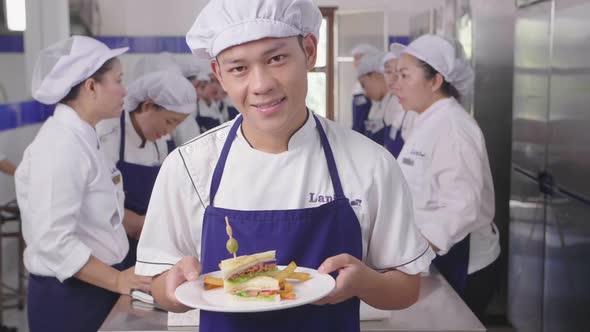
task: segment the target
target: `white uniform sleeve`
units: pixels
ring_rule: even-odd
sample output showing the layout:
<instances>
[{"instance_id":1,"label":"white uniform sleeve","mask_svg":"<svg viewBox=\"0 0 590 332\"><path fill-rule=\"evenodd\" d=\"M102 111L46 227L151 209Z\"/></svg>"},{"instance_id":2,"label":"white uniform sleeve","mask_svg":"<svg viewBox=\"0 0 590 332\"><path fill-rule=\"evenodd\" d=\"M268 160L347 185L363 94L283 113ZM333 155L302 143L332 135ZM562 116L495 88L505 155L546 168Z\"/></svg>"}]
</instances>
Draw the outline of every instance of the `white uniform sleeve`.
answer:
<instances>
[{"instance_id":1,"label":"white uniform sleeve","mask_svg":"<svg viewBox=\"0 0 590 332\"><path fill-rule=\"evenodd\" d=\"M76 147L71 147L73 151L57 156L41 152L34 157L29 155L28 161L20 166L15 179L19 201L25 202L25 206L21 207L25 212L23 220L23 231L28 230L32 236L28 236L33 243L38 244L40 259L47 268L55 273L56 277L61 281L71 277L85 265L91 254L91 249L87 246L76 236L77 224L85 221L80 219L80 212L82 201L88 182L92 180L91 167L89 159L76 158L83 155L83 151L76 151Z\"/></svg>"},{"instance_id":2,"label":"white uniform sleeve","mask_svg":"<svg viewBox=\"0 0 590 332\"><path fill-rule=\"evenodd\" d=\"M199 257L201 232L204 209L186 169L178 148L164 160L153 189L138 247L137 257L137 263L135 267L135 273L139 275L153 276L166 271L183 257L190 256Z\"/></svg>"},{"instance_id":3,"label":"white uniform sleeve","mask_svg":"<svg viewBox=\"0 0 590 332\"><path fill-rule=\"evenodd\" d=\"M488 161L483 155L485 151L485 144L481 132L468 132L469 128L457 128L449 133L449 139L438 142L434 150L430 167L431 179L436 179L435 183L430 184L438 187L436 205L429 208L416 210L416 218L420 220L420 228L425 237L438 248L440 256L446 254L452 246L460 241L471 232L485 225L488 221L478 217L484 186L483 172L485 167L483 163Z\"/></svg>"},{"instance_id":4,"label":"white uniform sleeve","mask_svg":"<svg viewBox=\"0 0 590 332\"><path fill-rule=\"evenodd\" d=\"M4 155L0 150L0 161L2 161L6 159L7 159L6 155Z\"/></svg>"},{"instance_id":5,"label":"white uniform sleeve","mask_svg":"<svg viewBox=\"0 0 590 332\"><path fill-rule=\"evenodd\" d=\"M367 254L367 265L379 270L396 269L409 274L416 274L427 269L435 255L425 238L421 235L414 221L412 201L410 191L399 167L391 154L384 152L382 157L376 162L370 200L370 218L373 222Z\"/></svg>"}]
</instances>

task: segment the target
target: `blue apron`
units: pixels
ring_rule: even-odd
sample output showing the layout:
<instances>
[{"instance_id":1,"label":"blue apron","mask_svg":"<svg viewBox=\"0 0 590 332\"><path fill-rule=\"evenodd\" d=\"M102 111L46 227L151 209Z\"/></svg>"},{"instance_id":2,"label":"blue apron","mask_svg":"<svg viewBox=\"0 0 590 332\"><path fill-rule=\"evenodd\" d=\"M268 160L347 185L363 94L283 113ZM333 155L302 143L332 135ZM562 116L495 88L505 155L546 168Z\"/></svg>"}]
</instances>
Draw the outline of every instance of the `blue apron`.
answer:
<instances>
[{"instance_id":1,"label":"blue apron","mask_svg":"<svg viewBox=\"0 0 590 332\"><path fill-rule=\"evenodd\" d=\"M206 209L204 216L201 249L203 274L217 270L219 262L230 257L225 247L227 237L224 217L229 217L233 231L233 235L239 242L239 255L250 254L268 250L277 250L277 264L286 265L292 260L302 267L318 268L325 259L346 252L360 260L362 255L362 236L359 222L348 200L344 195L331 148L320 122L314 115L330 174L335 194L334 200L319 207L287 210L244 211L219 208L214 206L214 199L220 184L228 154L243 117L237 118L229 133L214 172L210 192L210 204ZM201 311L200 322L200 331L207 332L262 331L309 332L322 331L360 332L359 299L355 297L335 305L316 306L311 304L290 309L260 313L225 313Z\"/></svg>"},{"instance_id":2,"label":"blue apron","mask_svg":"<svg viewBox=\"0 0 590 332\"><path fill-rule=\"evenodd\" d=\"M234 119L239 113L239 112L236 107L232 106L228 106L228 121L230 121Z\"/></svg>"},{"instance_id":3,"label":"blue apron","mask_svg":"<svg viewBox=\"0 0 590 332\"><path fill-rule=\"evenodd\" d=\"M365 130L364 135L372 140L376 143L380 145L384 145L384 137L386 132L386 128L385 123L383 119L379 119L377 120L365 120Z\"/></svg>"},{"instance_id":4,"label":"blue apron","mask_svg":"<svg viewBox=\"0 0 590 332\"><path fill-rule=\"evenodd\" d=\"M116 165L122 175L123 181L123 187L125 194L125 200L124 204L125 208L130 210L142 216L146 214L153 187L160 168L160 166L147 166L125 162L125 135L126 131L125 120L125 114L123 113L120 119L121 132L120 139L119 160ZM129 253L127 258L135 266L138 240L128 237L129 243ZM168 152L171 152L169 142L167 142Z\"/></svg>"},{"instance_id":5,"label":"blue apron","mask_svg":"<svg viewBox=\"0 0 590 332\"><path fill-rule=\"evenodd\" d=\"M368 98L363 94L357 94L353 96L352 109L353 114L352 125L352 129L362 134L365 134L365 121L367 120L372 104L369 98Z\"/></svg>"},{"instance_id":6,"label":"blue apron","mask_svg":"<svg viewBox=\"0 0 590 332\"><path fill-rule=\"evenodd\" d=\"M200 109L199 102L197 102L197 114L195 119L202 132L205 132L220 125L221 125L221 121L219 119L206 116L202 116L200 113Z\"/></svg>"},{"instance_id":7,"label":"blue apron","mask_svg":"<svg viewBox=\"0 0 590 332\"><path fill-rule=\"evenodd\" d=\"M394 127L392 125L386 126L384 140L384 145L386 149L391 152L396 159L397 159L405 143L405 142L402 136L402 130L405 119L408 112L404 110L404 115L401 123L399 128L398 128L394 139L391 138L391 131Z\"/></svg>"},{"instance_id":8,"label":"blue apron","mask_svg":"<svg viewBox=\"0 0 590 332\"><path fill-rule=\"evenodd\" d=\"M439 271L445 278L457 293L463 298L464 296L467 282L469 258L470 244L470 234L464 238L464 239L457 243L448 251L446 255L436 257L433 261L433 263Z\"/></svg>"},{"instance_id":9,"label":"blue apron","mask_svg":"<svg viewBox=\"0 0 590 332\"><path fill-rule=\"evenodd\" d=\"M27 301L27 309L29 328L30 332L96 332L100 327L119 298L119 294L110 291L90 284L73 277L66 280L62 283L54 277L46 277L30 274L28 282ZM126 264L126 258L122 263L112 266L120 271L132 267Z\"/></svg>"}]
</instances>

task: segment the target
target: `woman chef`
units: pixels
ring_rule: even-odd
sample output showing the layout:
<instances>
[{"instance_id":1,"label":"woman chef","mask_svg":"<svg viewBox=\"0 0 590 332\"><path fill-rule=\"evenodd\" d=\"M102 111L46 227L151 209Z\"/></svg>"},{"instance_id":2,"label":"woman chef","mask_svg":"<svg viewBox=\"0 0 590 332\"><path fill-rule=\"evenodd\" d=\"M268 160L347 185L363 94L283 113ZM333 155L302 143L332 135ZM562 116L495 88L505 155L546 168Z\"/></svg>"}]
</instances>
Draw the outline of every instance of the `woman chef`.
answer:
<instances>
[{"instance_id":1,"label":"woman chef","mask_svg":"<svg viewBox=\"0 0 590 332\"><path fill-rule=\"evenodd\" d=\"M384 120L385 124L384 137L384 145L387 150L391 152L394 157L397 158L403 146L410 135L414 120L417 115L415 111L408 111L404 110L395 94L394 87L398 75L396 69L399 56L390 51L386 53L382 60L384 71L384 76L388 92L382 103L385 110Z\"/></svg>"},{"instance_id":2,"label":"woman chef","mask_svg":"<svg viewBox=\"0 0 590 332\"><path fill-rule=\"evenodd\" d=\"M398 44L391 45L392 51L402 54L397 65L399 78L395 86L396 94L405 110L414 110L420 114L415 120L412 134L402 149L398 160L413 195L416 224L438 254L434 264L471 308L480 318L492 295L498 279L496 262L500 253L499 234L493 222L494 212L494 188L483 134L475 121L458 101L471 93L474 75L460 44L434 35L423 35L406 47Z\"/></svg>"},{"instance_id":3,"label":"woman chef","mask_svg":"<svg viewBox=\"0 0 590 332\"><path fill-rule=\"evenodd\" d=\"M16 191L23 222L23 235L27 246L24 253L24 263L30 274L28 285L28 318L30 331L69 331L76 332L97 330L121 294L129 294L131 289L150 290L150 278L136 276L132 267L124 261L128 251L128 242L123 225L124 209L123 205L124 197L120 173L105 156L94 128L100 120L120 117L126 92L121 83L122 75L121 64L116 57L125 52L126 48L112 50L100 42L88 37L73 36L41 51L34 70L32 89L33 98L45 104L57 103L54 115L45 122L34 140L25 151L23 159L15 174Z\"/></svg>"},{"instance_id":4,"label":"woman chef","mask_svg":"<svg viewBox=\"0 0 590 332\"><path fill-rule=\"evenodd\" d=\"M165 70L154 72L140 77L128 86L128 91L124 104L124 111L118 119L103 121L97 126L97 132L103 148L109 159L115 163L123 178L123 187L125 194L125 220L124 225L130 241L130 256L135 263L137 242L141 233L146 212L155 180L161 165L170 151L167 140L168 135L190 114L195 112L196 106L196 94L194 88L186 78L176 71Z\"/></svg>"}]
</instances>

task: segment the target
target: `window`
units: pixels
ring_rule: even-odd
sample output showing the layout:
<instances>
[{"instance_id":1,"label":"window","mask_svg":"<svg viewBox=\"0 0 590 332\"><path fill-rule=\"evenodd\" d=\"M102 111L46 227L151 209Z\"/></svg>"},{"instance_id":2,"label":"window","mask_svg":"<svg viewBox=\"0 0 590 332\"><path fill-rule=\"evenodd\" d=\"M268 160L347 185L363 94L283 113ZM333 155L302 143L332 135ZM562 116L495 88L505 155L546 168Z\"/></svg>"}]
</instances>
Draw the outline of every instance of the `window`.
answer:
<instances>
[{"instance_id":1,"label":"window","mask_svg":"<svg viewBox=\"0 0 590 332\"><path fill-rule=\"evenodd\" d=\"M334 102L333 98L334 76L333 64L334 58L334 13L336 9L332 7L328 8L322 7L321 10L323 17L318 44L316 67L312 71L308 73L308 92L306 100L307 105L315 112L330 119L334 119Z\"/></svg>"}]
</instances>

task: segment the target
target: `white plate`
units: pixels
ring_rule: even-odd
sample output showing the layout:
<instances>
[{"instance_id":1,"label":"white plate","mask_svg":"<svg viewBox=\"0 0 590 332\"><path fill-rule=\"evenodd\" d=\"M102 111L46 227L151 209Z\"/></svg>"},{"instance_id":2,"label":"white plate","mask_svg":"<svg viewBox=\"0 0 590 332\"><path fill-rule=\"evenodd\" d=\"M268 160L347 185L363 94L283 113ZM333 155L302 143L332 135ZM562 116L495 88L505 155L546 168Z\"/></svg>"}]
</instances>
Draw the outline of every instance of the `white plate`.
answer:
<instances>
[{"instance_id":1,"label":"white plate","mask_svg":"<svg viewBox=\"0 0 590 332\"><path fill-rule=\"evenodd\" d=\"M186 282L178 287L175 292L176 297L180 303L192 308L220 312L258 312L280 310L295 307L314 302L324 297L334 289L335 285L335 281L329 274L320 274L317 270L299 267L295 271L309 273L311 278L307 281L287 280L294 285L294 290L296 294L296 299L290 300L281 300L280 302L236 301L231 299L229 295L224 292L223 288L218 288L210 290L204 290L203 285L204 275L197 281ZM221 278L222 274L220 270L206 274L210 276ZM279 270L285 268L285 266L279 266Z\"/></svg>"}]
</instances>

